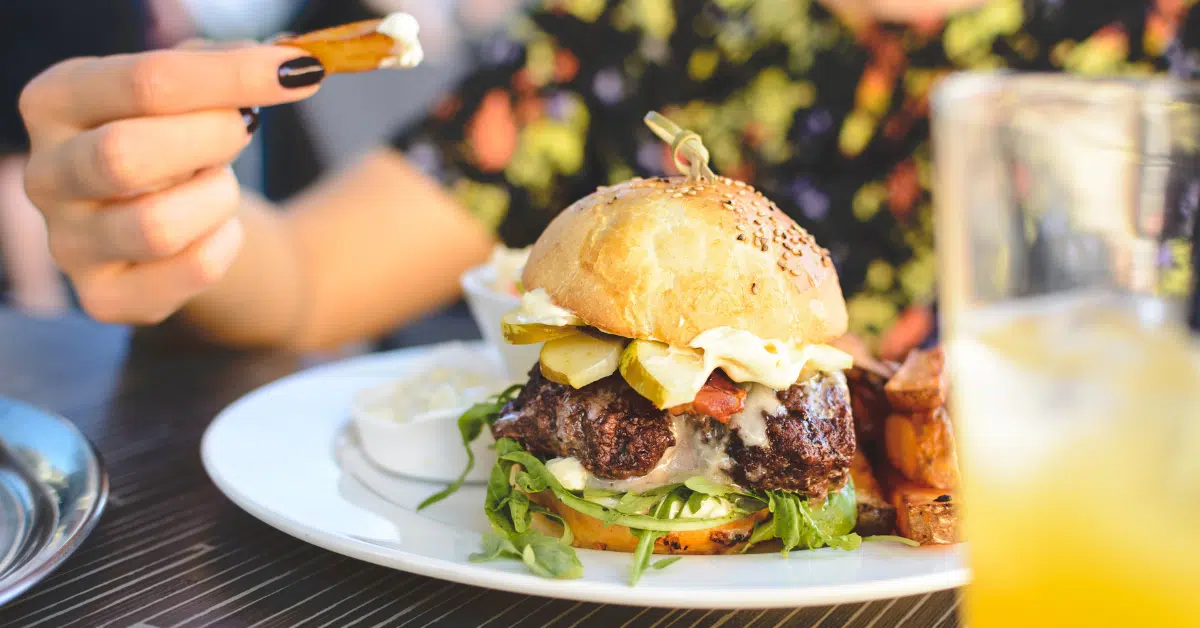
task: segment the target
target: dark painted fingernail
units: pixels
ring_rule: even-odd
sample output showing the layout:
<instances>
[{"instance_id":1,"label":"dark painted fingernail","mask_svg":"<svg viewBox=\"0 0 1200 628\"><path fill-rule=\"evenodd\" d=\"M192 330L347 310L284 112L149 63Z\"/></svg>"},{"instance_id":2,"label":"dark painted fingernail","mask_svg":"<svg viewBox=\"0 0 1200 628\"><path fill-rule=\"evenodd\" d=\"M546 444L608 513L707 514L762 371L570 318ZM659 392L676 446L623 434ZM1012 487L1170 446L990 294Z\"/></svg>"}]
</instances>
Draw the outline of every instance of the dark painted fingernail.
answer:
<instances>
[{"instance_id":1,"label":"dark painted fingernail","mask_svg":"<svg viewBox=\"0 0 1200 628\"><path fill-rule=\"evenodd\" d=\"M259 107L253 107L251 108L243 108L239 110L241 114L248 134L253 134L259 126L260 122Z\"/></svg>"},{"instance_id":2,"label":"dark painted fingernail","mask_svg":"<svg viewBox=\"0 0 1200 628\"><path fill-rule=\"evenodd\" d=\"M310 86L318 83L325 77L325 69L318 59L310 56L306 56L291 60L281 65L278 71L278 78L281 85L287 88L297 88Z\"/></svg>"}]
</instances>

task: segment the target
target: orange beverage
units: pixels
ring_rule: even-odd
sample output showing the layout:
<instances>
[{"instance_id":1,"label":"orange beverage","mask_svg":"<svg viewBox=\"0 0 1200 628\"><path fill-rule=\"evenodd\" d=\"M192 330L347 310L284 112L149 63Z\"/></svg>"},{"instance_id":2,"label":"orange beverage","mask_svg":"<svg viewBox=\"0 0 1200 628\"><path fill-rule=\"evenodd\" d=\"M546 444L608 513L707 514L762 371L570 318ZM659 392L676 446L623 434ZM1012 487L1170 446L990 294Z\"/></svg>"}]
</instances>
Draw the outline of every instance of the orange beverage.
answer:
<instances>
[{"instance_id":1,"label":"orange beverage","mask_svg":"<svg viewBox=\"0 0 1200 628\"><path fill-rule=\"evenodd\" d=\"M1143 326L1132 301L1069 297L977 312L960 320L954 342L948 348L965 472L965 532L974 576L965 600L970 626L1200 626L1200 354L1189 337L1167 326Z\"/></svg>"},{"instance_id":2,"label":"orange beverage","mask_svg":"<svg viewBox=\"0 0 1200 628\"><path fill-rule=\"evenodd\" d=\"M1195 276L1190 258L1200 178L1200 82L1165 79L1126 80L1082 79L1063 75L965 74L944 79L933 99L936 228L941 319L962 477L963 531L972 577L964 602L966 624L973 628L1056 626L1200 626L1200 335L1183 325Z\"/></svg>"}]
</instances>

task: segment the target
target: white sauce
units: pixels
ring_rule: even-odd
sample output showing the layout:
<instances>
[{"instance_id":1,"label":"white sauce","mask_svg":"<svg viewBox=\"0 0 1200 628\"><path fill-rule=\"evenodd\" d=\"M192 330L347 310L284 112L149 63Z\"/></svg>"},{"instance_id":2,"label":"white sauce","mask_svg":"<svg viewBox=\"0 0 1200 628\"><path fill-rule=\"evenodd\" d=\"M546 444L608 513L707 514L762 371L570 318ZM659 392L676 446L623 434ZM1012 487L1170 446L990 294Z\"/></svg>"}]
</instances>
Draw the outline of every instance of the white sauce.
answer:
<instances>
[{"instance_id":1,"label":"white sauce","mask_svg":"<svg viewBox=\"0 0 1200 628\"><path fill-rule=\"evenodd\" d=\"M747 394L743 410L731 417L730 426L747 447L768 447L769 443L766 420L766 416L777 417L787 413L786 409L779 400L774 389L758 384L752 383L745 387Z\"/></svg>"},{"instance_id":2,"label":"white sauce","mask_svg":"<svg viewBox=\"0 0 1200 628\"><path fill-rule=\"evenodd\" d=\"M538 324L554 326L575 326L582 325L583 321L572 312L553 303L545 290L541 288L525 292L521 297L521 302L516 311L516 322L520 324Z\"/></svg>"},{"instance_id":3,"label":"white sauce","mask_svg":"<svg viewBox=\"0 0 1200 628\"><path fill-rule=\"evenodd\" d=\"M588 481L592 476L582 465L578 459L573 457L566 458L556 458L546 462L546 468L559 482L566 490L580 491L586 488Z\"/></svg>"},{"instance_id":4,"label":"white sauce","mask_svg":"<svg viewBox=\"0 0 1200 628\"><path fill-rule=\"evenodd\" d=\"M394 40L393 56L382 61L380 67L394 67L413 68L420 64L423 59L423 50L418 39L419 25L414 17L406 13L396 12L386 16L377 27L376 31L388 36Z\"/></svg>"},{"instance_id":5,"label":"white sauce","mask_svg":"<svg viewBox=\"0 0 1200 628\"><path fill-rule=\"evenodd\" d=\"M729 327L719 327L701 333L692 340L690 346L703 352L706 370L710 372L719 366L735 382L756 382L778 390L786 389L796 382L806 367L822 371L834 371L848 369L854 364L850 355L827 345L815 345L760 338L750 332Z\"/></svg>"}]
</instances>

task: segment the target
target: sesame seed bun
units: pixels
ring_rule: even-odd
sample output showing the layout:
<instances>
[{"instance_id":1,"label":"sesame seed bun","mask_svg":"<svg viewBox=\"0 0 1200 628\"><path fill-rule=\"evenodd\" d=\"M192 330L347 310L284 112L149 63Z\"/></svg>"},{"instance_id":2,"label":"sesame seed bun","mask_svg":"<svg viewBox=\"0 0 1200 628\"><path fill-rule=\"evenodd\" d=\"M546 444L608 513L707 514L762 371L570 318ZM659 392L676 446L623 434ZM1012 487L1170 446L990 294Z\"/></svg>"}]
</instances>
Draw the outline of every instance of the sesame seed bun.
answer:
<instances>
[{"instance_id":1,"label":"sesame seed bun","mask_svg":"<svg viewBox=\"0 0 1200 628\"><path fill-rule=\"evenodd\" d=\"M715 181L689 182L682 177L633 180L589 194L560 213L533 246L521 280L527 289L543 288L555 304L572 311L588 324L612 334L630 338L658 340L674 346L687 346L699 333L721 326L744 330L763 338L817 344L842 336L847 328L847 313L838 278L827 251L773 203L744 183L721 177Z\"/></svg>"}]
</instances>

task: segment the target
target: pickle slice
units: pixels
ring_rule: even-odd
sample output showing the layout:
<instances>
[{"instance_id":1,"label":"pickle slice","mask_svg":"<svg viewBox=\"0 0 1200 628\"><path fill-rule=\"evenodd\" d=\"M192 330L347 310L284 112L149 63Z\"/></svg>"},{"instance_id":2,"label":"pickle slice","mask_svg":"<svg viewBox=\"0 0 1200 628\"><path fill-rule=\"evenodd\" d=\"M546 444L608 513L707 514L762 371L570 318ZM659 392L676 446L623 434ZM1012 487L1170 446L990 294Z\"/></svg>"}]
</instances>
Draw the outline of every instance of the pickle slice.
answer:
<instances>
[{"instance_id":1,"label":"pickle slice","mask_svg":"<svg viewBox=\"0 0 1200 628\"><path fill-rule=\"evenodd\" d=\"M544 376L552 381L579 389L616 372L626 340L618 337L596 337L572 328L566 328L570 334L546 342L541 349L540 358L541 371Z\"/></svg>"},{"instance_id":2,"label":"pickle slice","mask_svg":"<svg viewBox=\"0 0 1200 628\"><path fill-rule=\"evenodd\" d=\"M673 348L663 343L649 340L634 340L621 354L620 371L628 383L640 394L654 403L656 407L663 409L692 402L707 379L709 372L700 353L694 350Z\"/></svg>"},{"instance_id":3,"label":"pickle slice","mask_svg":"<svg viewBox=\"0 0 1200 628\"><path fill-rule=\"evenodd\" d=\"M519 318L517 309L504 314L501 318L501 329L504 339L508 342L515 345L535 344L553 340L579 333L577 328L573 326L565 326L549 325L541 323L526 323L518 322Z\"/></svg>"}]
</instances>

